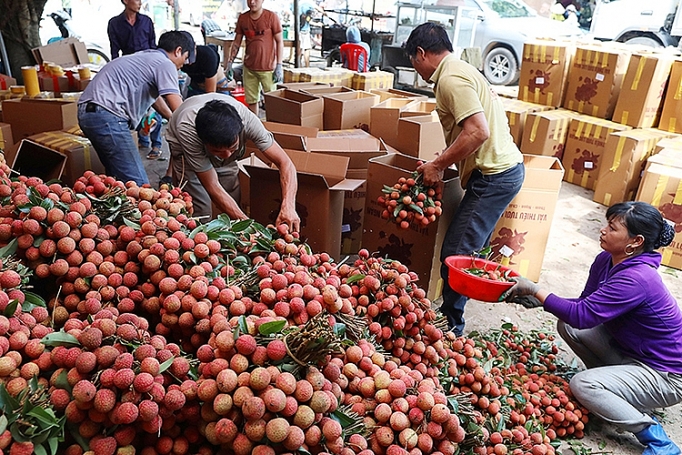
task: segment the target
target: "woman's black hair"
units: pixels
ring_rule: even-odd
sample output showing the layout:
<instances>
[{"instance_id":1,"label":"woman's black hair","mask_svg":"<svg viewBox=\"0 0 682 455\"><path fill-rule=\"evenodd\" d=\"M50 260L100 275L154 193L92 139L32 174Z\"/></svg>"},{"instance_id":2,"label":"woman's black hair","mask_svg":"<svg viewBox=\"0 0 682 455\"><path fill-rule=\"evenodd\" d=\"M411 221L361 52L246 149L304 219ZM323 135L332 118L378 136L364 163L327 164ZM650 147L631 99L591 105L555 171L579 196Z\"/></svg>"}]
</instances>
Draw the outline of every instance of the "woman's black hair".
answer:
<instances>
[{"instance_id":1,"label":"woman's black hair","mask_svg":"<svg viewBox=\"0 0 682 455\"><path fill-rule=\"evenodd\" d=\"M445 28L441 25L430 22L426 22L413 29L405 45L405 52L410 57L414 57L417 53L417 48L421 47L424 51L439 54L443 52L453 52L452 44Z\"/></svg>"},{"instance_id":2,"label":"woman's black hair","mask_svg":"<svg viewBox=\"0 0 682 455\"><path fill-rule=\"evenodd\" d=\"M199 138L203 144L215 147L231 147L238 139L240 134L244 128L242 120L236 109L225 101L219 100L211 100L204 105L198 112L195 121L195 127Z\"/></svg>"},{"instance_id":3,"label":"woman's black hair","mask_svg":"<svg viewBox=\"0 0 682 455\"><path fill-rule=\"evenodd\" d=\"M644 251L649 252L664 246L668 246L673 240L675 233L674 228L664 220L658 209L648 203L637 201L629 201L615 204L608 208L606 215L607 220L617 219L622 221L627 229L629 235L633 237L639 235L644 238L643 247Z\"/></svg>"}]
</instances>

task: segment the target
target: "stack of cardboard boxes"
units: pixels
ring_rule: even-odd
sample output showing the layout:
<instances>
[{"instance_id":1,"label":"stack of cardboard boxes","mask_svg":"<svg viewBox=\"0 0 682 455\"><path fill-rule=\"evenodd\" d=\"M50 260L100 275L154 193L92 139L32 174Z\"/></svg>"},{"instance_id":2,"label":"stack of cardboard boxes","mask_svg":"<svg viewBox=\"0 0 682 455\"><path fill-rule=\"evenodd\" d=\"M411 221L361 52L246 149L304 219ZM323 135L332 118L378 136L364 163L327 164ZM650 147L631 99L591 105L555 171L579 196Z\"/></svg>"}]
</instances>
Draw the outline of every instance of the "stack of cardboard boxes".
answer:
<instances>
[{"instance_id":1,"label":"stack of cardboard boxes","mask_svg":"<svg viewBox=\"0 0 682 455\"><path fill-rule=\"evenodd\" d=\"M570 43L539 41L525 44L518 99L525 101L564 109L537 111L528 110L521 133L521 151L526 154L553 156L560 158L566 171L563 179L594 191L594 200L606 206L633 199L648 202L658 207L666 218L682 231L682 168L682 140L677 136L682 130L682 76L682 59L667 51L657 52L650 49L626 47L616 43ZM663 264L682 269L682 234L663 252ZM509 103L508 116L517 115L519 108Z\"/></svg>"}]
</instances>

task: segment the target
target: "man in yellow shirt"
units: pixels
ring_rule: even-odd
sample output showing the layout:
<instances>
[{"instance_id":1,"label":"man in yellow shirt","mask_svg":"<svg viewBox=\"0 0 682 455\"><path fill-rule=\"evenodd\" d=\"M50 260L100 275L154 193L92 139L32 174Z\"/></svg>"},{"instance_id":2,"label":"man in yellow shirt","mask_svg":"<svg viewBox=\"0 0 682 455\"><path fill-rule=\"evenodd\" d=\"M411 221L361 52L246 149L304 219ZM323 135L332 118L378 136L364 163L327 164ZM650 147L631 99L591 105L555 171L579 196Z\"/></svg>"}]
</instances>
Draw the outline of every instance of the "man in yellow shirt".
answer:
<instances>
[{"instance_id":1,"label":"man in yellow shirt","mask_svg":"<svg viewBox=\"0 0 682 455\"><path fill-rule=\"evenodd\" d=\"M445 169L456 163L465 193L449 227L442 245L441 261L452 255L470 255L486 246L497 222L510 202L521 188L525 173L522 155L512 139L503 105L486 80L478 70L455 56L449 37L442 26L432 23L424 23L413 30L405 46L406 51L415 69L425 80L433 82L439 116L448 146L437 158L418 167L426 184L433 185L441 181ZM443 262L440 272L444 280L442 312L447 318L450 327L457 336L462 334L465 322L463 315L467 298L453 291L448 284L448 268Z\"/></svg>"}]
</instances>

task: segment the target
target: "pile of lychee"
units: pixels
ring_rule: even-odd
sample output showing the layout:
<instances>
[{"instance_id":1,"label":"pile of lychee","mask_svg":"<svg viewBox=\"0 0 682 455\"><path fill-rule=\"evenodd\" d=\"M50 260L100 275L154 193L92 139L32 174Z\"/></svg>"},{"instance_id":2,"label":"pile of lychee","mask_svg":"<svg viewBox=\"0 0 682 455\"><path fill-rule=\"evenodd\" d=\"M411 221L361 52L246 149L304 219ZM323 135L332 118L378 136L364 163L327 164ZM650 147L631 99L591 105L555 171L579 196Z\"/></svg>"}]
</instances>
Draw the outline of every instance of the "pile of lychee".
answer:
<instances>
[{"instance_id":1,"label":"pile of lychee","mask_svg":"<svg viewBox=\"0 0 682 455\"><path fill-rule=\"evenodd\" d=\"M364 249L355 263L338 265L327 253L313 253L285 228L254 227L253 231L230 234L240 240L234 244L212 227L191 218L191 198L176 188L152 189L87 172L72 188L34 178L7 179L8 169L0 166L0 245L31 270L31 277L3 265L0 275L0 381L11 396L18 394L33 376L50 392L50 404L57 414L66 416L66 437L59 447L68 455L80 455L89 450L96 455L215 453L256 454L291 453L302 449L311 453L370 454L482 453L493 446L486 420L508 418L479 402L455 410L449 396L455 387L448 377L467 382L466 368L479 373L485 359L467 340L445 335L416 274L398 262L374 258ZM286 343L294 332L299 340L323 320L340 348L321 346L313 364L293 355L302 351ZM13 441L8 429L0 437L0 449L19 454L29 449L25 442ZM505 398L494 374L486 371L490 392L499 402ZM41 306L27 292L40 294L48 304ZM463 365L456 362L457 354L467 355ZM108 209L123 204L120 214ZM551 447L544 438L537 446Z\"/></svg>"}]
</instances>

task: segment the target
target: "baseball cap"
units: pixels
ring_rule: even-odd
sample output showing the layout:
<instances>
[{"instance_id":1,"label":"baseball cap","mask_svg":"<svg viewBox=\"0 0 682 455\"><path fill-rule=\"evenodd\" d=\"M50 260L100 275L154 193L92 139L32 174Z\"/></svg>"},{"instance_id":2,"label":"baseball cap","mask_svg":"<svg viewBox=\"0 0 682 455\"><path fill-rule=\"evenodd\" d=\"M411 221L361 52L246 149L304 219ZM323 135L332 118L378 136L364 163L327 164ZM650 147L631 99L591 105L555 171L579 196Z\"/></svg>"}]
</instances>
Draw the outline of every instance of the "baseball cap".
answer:
<instances>
[{"instance_id":1,"label":"baseball cap","mask_svg":"<svg viewBox=\"0 0 682 455\"><path fill-rule=\"evenodd\" d=\"M193 37L189 32L185 31L181 31L181 33L187 37L190 41L192 46L188 49L185 50L189 51L188 61L188 64L193 64L196 60L196 45Z\"/></svg>"}]
</instances>

